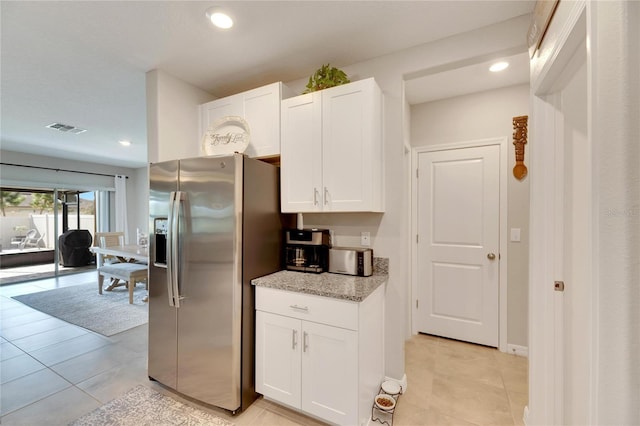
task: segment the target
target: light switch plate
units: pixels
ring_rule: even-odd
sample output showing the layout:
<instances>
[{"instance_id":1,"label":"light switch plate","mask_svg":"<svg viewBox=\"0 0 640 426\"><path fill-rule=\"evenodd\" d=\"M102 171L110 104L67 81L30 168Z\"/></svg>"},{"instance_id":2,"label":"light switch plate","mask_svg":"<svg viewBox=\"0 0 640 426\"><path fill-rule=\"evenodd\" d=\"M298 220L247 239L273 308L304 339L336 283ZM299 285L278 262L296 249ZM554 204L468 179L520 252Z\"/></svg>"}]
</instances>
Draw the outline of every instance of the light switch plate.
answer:
<instances>
[{"instance_id":1,"label":"light switch plate","mask_svg":"<svg viewBox=\"0 0 640 426\"><path fill-rule=\"evenodd\" d=\"M510 238L511 242L520 242L521 240L521 229L519 228L511 228L511 234Z\"/></svg>"},{"instance_id":2,"label":"light switch plate","mask_svg":"<svg viewBox=\"0 0 640 426\"><path fill-rule=\"evenodd\" d=\"M370 246L370 232L361 232L361 245L366 247Z\"/></svg>"}]
</instances>

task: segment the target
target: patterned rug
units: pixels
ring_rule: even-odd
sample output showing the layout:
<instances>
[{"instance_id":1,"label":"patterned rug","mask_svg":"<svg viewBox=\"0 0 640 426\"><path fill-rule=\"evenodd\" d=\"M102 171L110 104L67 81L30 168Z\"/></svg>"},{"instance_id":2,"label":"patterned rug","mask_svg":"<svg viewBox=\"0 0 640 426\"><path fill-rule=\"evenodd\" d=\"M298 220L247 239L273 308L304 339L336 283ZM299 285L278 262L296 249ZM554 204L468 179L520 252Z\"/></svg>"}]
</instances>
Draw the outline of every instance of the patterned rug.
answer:
<instances>
[{"instance_id":1,"label":"patterned rug","mask_svg":"<svg viewBox=\"0 0 640 426\"><path fill-rule=\"evenodd\" d=\"M212 425L227 426L234 426L232 423L216 416L189 406L152 390L143 385L138 385L120 397L85 415L70 424L70 426L93 426L98 425L127 426L168 426L172 425L197 426L208 426Z\"/></svg>"},{"instance_id":2,"label":"patterned rug","mask_svg":"<svg viewBox=\"0 0 640 426\"><path fill-rule=\"evenodd\" d=\"M97 281L93 283L67 287L12 297L16 300L35 309L81 327L94 331L108 337L121 332L148 322L148 304L141 300L148 294L143 284L138 283L134 291L134 304L128 304L128 291L124 286L115 288L111 291L103 291L102 295L98 294L98 286Z\"/></svg>"}]
</instances>

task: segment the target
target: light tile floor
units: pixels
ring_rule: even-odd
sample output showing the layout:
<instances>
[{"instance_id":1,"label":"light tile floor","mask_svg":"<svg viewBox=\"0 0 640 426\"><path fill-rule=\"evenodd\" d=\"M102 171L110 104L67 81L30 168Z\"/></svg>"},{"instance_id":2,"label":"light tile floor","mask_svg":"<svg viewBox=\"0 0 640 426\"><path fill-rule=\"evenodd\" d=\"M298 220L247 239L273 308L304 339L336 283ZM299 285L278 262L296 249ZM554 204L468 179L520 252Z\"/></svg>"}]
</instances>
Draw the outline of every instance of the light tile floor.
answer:
<instances>
[{"instance_id":1,"label":"light tile floor","mask_svg":"<svg viewBox=\"0 0 640 426\"><path fill-rule=\"evenodd\" d=\"M0 286L0 422L4 425L64 425L117 397L138 384L143 384L190 405L198 406L148 380L146 372L147 324L110 337L105 337L34 310L14 300L10 296L96 281L95 272L86 273L18 284ZM400 398L394 416L394 425L521 425L523 409L527 401L527 360L489 348L425 335L417 335L408 340L405 346L407 390ZM226 412L206 407L199 408L229 420L238 425L320 425L320 422L260 398L241 414L231 418Z\"/></svg>"}]
</instances>

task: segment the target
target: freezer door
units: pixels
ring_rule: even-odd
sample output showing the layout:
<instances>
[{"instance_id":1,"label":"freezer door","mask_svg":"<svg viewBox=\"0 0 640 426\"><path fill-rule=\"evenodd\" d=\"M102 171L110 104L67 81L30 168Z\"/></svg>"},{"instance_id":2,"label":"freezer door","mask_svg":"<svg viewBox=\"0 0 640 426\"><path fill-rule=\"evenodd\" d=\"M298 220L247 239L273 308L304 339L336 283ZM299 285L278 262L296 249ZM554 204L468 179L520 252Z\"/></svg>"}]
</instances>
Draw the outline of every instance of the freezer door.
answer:
<instances>
[{"instance_id":1,"label":"freezer door","mask_svg":"<svg viewBox=\"0 0 640 426\"><path fill-rule=\"evenodd\" d=\"M180 238L182 242L180 284L180 306L178 310L178 391L203 402L234 411L240 407L240 347L242 287L240 281L240 261L241 223L237 219L241 213L241 192L242 156L237 156L180 160L180 190L183 195L180 226Z\"/></svg>"},{"instance_id":2,"label":"freezer door","mask_svg":"<svg viewBox=\"0 0 640 426\"><path fill-rule=\"evenodd\" d=\"M153 229L169 217L169 200L170 194L178 189L178 171L179 163L175 161L154 164L150 165L150 177L149 210L150 217L149 228L149 303L148 376L172 388L176 389L177 365L176 347L177 343L177 309L169 305L169 297L167 285L167 268L162 262L165 256L161 253L167 248L160 245L166 241L163 236L157 237Z\"/></svg>"}]
</instances>

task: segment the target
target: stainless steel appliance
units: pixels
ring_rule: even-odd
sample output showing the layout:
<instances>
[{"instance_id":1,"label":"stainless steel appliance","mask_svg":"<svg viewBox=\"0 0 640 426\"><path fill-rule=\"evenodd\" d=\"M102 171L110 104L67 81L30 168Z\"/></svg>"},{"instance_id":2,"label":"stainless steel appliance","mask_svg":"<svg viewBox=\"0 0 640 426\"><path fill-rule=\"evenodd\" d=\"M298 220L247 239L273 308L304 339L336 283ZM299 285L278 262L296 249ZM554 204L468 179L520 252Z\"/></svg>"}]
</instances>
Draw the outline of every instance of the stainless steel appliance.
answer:
<instances>
[{"instance_id":1,"label":"stainless steel appliance","mask_svg":"<svg viewBox=\"0 0 640 426\"><path fill-rule=\"evenodd\" d=\"M373 253L371 249L366 248L332 247L329 251L329 272L336 273L359 276L368 276L372 275L373 269Z\"/></svg>"},{"instance_id":2,"label":"stainless steel appliance","mask_svg":"<svg viewBox=\"0 0 640 426\"><path fill-rule=\"evenodd\" d=\"M191 398L235 412L246 408L256 397L254 390L254 298L250 280L276 271L280 268L282 250L277 169L272 165L237 154L223 157L206 157L159 163L150 165L150 196L149 335L148 373L149 377Z\"/></svg>"},{"instance_id":3,"label":"stainless steel appliance","mask_svg":"<svg viewBox=\"0 0 640 426\"><path fill-rule=\"evenodd\" d=\"M285 232L285 248L284 252L285 268L289 270L318 273L326 272L328 268L328 252L330 245L330 237L329 230L317 229L287 229Z\"/></svg>"}]
</instances>

